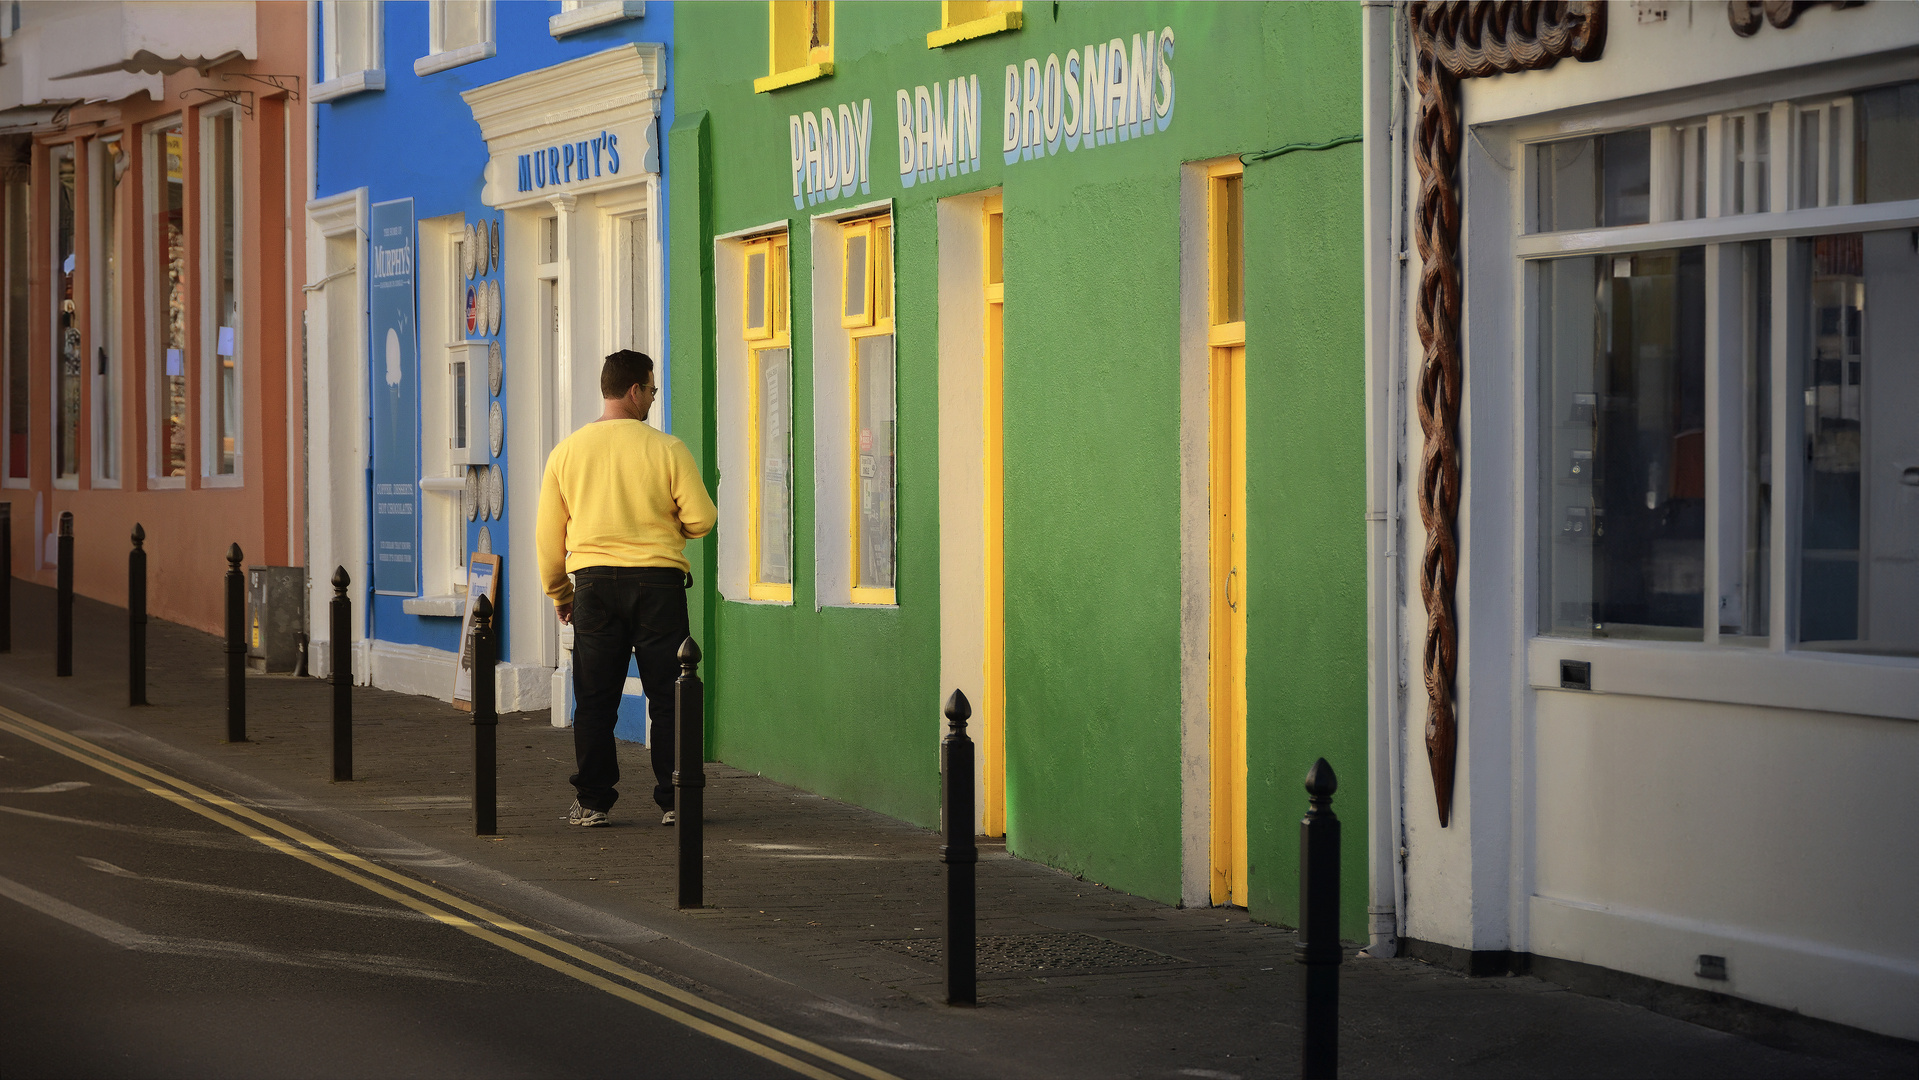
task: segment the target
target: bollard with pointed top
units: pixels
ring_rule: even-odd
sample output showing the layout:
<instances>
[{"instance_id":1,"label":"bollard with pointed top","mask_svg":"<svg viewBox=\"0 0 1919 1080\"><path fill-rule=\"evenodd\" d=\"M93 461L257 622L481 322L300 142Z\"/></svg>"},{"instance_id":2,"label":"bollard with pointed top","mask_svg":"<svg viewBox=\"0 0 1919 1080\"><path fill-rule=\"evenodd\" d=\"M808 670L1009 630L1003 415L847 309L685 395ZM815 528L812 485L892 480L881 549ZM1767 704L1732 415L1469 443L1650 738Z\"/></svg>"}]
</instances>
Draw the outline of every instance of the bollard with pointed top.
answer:
<instances>
[{"instance_id":1,"label":"bollard with pointed top","mask_svg":"<svg viewBox=\"0 0 1919 1080\"><path fill-rule=\"evenodd\" d=\"M1331 1080L1337 1075L1339 966L1344 960L1339 938L1340 825L1331 805L1338 781L1329 762L1320 757L1307 775L1305 786L1309 796L1309 809L1300 826L1300 930L1294 958L1302 966L1301 985L1304 1002L1302 1076L1309 1080Z\"/></svg>"},{"instance_id":2,"label":"bollard with pointed top","mask_svg":"<svg viewBox=\"0 0 1919 1080\"><path fill-rule=\"evenodd\" d=\"M950 725L941 747L943 845L940 860L948 865L947 912L944 947L947 1004L975 1004L977 995L975 874L978 854L974 838L974 744L965 731L972 711L964 693L956 689L948 698L943 712Z\"/></svg>"},{"instance_id":3,"label":"bollard with pointed top","mask_svg":"<svg viewBox=\"0 0 1919 1080\"><path fill-rule=\"evenodd\" d=\"M681 672L675 684L675 767L673 775L678 873L678 908L685 909L703 907L703 837L704 739L703 684L697 670L702 655L696 642L689 636L678 650Z\"/></svg>"},{"instance_id":4,"label":"bollard with pointed top","mask_svg":"<svg viewBox=\"0 0 1919 1080\"><path fill-rule=\"evenodd\" d=\"M497 834L497 767L496 648L493 625L494 606L483 593L474 604L473 633L474 637L472 687L473 721L475 740L474 814L476 836Z\"/></svg>"},{"instance_id":5,"label":"bollard with pointed top","mask_svg":"<svg viewBox=\"0 0 1919 1080\"><path fill-rule=\"evenodd\" d=\"M11 502L0 503L0 653L11 652L11 589L12 575Z\"/></svg>"},{"instance_id":6,"label":"bollard with pointed top","mask_svg":"<svg viewBox=\"0 0 1919 1080\"><path fill-rule=\"evenodd\" d=\"M56 586L56 676L66 677L73 675L73 600L74 550L73 517L72 512L62 512L59 521L59 533L57 543Z\"/></svg>"},{"instance_id":7,"label":"bollard with pointed top","mask_svg":"<svg viewBox=\"0 0 1919 1080\"><path fill-rule=\"evenodd\" d=\"M343 566L338 566L331 580L335 593L330 603L330 629L332 645L331 676L333 691L333 781L349 781L353 779L351 601L347 594L350 578Z\"/></svg>"},{"instance_id":8,"label":"bollard with pointed top","mask_svg":"<svg viewBox=\"0 0 1919 1080\"><path fill-rule=\"evenodd\" d=\"M227 718L227 741L231 743L246 742L245 644L245 580L241 567L244 555L238 544L232 543L227 554L228 572L226 576L227 686L228 691Z\"/></svg>"},{"instance_id":9,"label":"bollard with pointed top","mask_svg":"<svg viewBox=\"0 0 1919 1080\"><path fill-rule=\"evenodd\" d=\"M149 705L146 696L147 567L147 554L144 548L145 533L141 524L135 522L131 534L131 550L129 556L128 589L129 641L128 701L131 707Z\"/></svg>"}]
</instances>

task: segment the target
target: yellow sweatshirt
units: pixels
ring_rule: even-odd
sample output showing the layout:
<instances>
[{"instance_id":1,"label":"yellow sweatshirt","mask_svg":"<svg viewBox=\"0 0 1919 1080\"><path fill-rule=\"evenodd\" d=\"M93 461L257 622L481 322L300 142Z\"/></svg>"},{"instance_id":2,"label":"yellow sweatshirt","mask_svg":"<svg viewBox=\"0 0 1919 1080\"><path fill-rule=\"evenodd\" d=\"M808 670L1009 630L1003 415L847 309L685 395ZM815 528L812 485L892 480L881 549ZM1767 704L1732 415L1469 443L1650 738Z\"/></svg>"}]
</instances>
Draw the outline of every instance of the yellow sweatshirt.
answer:
<instances>
[{"instance_id":1,"label":"yellow sweatshirt","mask_svg":"<svg viewBox=\"0 0 1919 1080\"><path fill-rule=\"evenodd\" d=\"M685 539L705 536L716 525L717 511L684 442L634 419L590 422L560 442L549 456L542 483L536 530L537 561L546 594L557 603L571 602L573 589L567 573L588 566L666 566L691 569L683 553Z\"/></svg>"}]
</instances>

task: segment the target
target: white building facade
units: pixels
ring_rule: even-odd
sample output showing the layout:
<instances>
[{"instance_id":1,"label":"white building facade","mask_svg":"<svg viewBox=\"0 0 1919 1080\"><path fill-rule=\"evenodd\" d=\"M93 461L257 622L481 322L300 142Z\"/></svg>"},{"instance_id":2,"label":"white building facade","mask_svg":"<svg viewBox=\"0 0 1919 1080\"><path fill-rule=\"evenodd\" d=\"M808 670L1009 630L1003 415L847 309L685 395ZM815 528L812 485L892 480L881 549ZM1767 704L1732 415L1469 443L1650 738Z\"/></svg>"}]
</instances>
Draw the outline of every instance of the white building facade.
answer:
<instances>
[{"instance_id":1,"label":"white building facade","mask_svg":"<svg viewBox=\"0 0 1919 1080\"><path fill-rule=\"evenodd\" d=\"M1530 5L1532 25L1473 26L1466 7L1367 5L1368 348L1373 607L1372 945L1484 970L1584 965L1718 993L1908 1039L1919 1038L1919 722L1919 5L1621 3Z\"/></svg>"}]
</instances>

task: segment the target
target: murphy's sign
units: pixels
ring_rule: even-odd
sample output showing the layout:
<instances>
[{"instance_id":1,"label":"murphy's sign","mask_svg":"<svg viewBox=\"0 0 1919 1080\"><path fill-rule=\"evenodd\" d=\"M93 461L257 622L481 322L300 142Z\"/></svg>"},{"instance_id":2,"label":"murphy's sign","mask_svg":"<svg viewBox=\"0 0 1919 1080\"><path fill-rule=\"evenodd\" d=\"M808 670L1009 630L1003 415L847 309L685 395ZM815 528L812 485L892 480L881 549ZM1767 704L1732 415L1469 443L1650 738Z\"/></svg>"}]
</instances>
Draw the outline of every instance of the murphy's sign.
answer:
<instances>
[{"instance_id":1,"label":"murphy's sign","mask_svg":"<svg viewBox=\"0 0 1919 1080\"><path fill-rule=\"evenodd\" d=\"M461 94L472 110L489 150L481 199L490 208L515 208L642 183L658 171L658 109L663 89L660 77L664 54L658 44L630 43L467 91Z\"/></svg>"}]
</instances>

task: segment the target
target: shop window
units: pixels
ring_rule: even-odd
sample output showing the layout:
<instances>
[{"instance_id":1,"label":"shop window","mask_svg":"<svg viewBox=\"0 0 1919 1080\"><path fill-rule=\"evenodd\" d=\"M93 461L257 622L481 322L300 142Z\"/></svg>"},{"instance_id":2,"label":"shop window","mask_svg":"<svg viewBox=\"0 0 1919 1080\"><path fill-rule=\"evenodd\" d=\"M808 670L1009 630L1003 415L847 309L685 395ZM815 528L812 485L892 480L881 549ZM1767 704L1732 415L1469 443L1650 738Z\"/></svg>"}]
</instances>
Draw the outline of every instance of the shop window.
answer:
<instances>
[{"instance_id":1,"label":"shop window","mask_svg":"<svg viewBox=\"0 0 1919 1080\"><path fill-rule=\"evenodd\" d=\"M1023 16L1021 0L941 0L941 29L927 34L927 48L937 48L1002 31L1021 28Z\"/></svg>"},{"instance_id":2,"label":"shop window","mask_svg":"<svg viewBox=\"0 0 1919 1080\"><path fill-rule=\"evenodd\" d=\"M121 265L119 237L122 179L130 161L120 136L115 135L93 140L90 174L94 191L90 232L92 240L92 362L89 369L92 382L92 443L93 483L102 486L118 486L121 447L120 432L121 367L123 362L121 316Z\"/></svg>"},{"instance_id":3,"label":"shop window","mask_svg":"<svg viewBox=\"0 0 1919 1080\"><path fill-rule=\"evenodd\" d=\"M312 88L311 100L315 102L329 101L363 91L383 89L385 85L383 15L385 5L378 0L325 0L322 7L323 81Z\"/></svg>"},{"instance_id":4,"label":"shop window","mask_svg":"<svg viewBox=\"0 0 1919 1080\"><path fill-rule=\"evenodd\" d=\"M834 3L830 0L769 0L769 75L755 80L755 92L760 93L830 75L833 71Z\"/></svg>"},{"instance_id":5,"label":"shop window","mask_svg":"<svg viewBox=\"0 0 1919 1080\"><path fill-rule=\"evenodd\" d=\"M7 486L24 485L30 474L30 366L28 348L30 320L28 209L32 198L32 188L27 180L17 177L4 183L4 275L4 381L6 438L2 449L5 455L5 482Z\"/></svg>"},{"instance_id":6,"label":"shop window","mask_svg":"<svg viewBox=\"0 0 1919 1080\"><path fill-rule=\"evenodd\" d=\"M76 287L79 263L76 248L76 167L73 145L61 144L51 151L53 243L55 292L54 349L55 388L54 475L57 484L76 486L79 472L78 445L84 367L82 332L76 316Z\"/></svg>"},{"instance_id":7,"label":"shop window","mask_svg":"<svg viewBox=\"0 0 1919 1080\"><path fill-rule=\"evenodd\" d=\"M1913 132L1919 128L1919 82L1837 96L1751 107L1682 121L1533 146L1533 231L1549 232L1760 213L1775 209L1800 209L1897 201L1919 197L1919 172L1909 165L1918 151ZM1779 173L1770 166L1776 146L1788 157L1790 167Z\"/></svg>"},{"instance_id":8,"label":"shop window","mask_svg":"<svg viewBox=\"0 0 1919 1080\"><path fill-rule=\"evenodd\" d=\"M623 20L643 17L645 7L644 0L561 0L560 12L550 17L548 21L550 35L557 38Z\"/></svg>"},{"instance_id":9,"label":"shop window","mask_svg":"<svg viewBox=\"0 0 1919 1080\"><path fill-rule=\"evenodd\" d=\"M1666 640L1919 656L1919 412L1919 230L1913 229L1911 153L1919 141L1919 83L1832 97L1751 106L1687 124L1648 128L1649 199L1654 220L1675 221L1664 244L1636 249L1609 232L1612 191L1634 188L1604 175L1619 160L1638 171L1637 153L1613 154L1605 136L1546 144L1533 149L1536 224L1558 232L1570 213L1591 221L1589 233L1523 242L1540 392L1537 415L1542 632L1555 635ZM1721 155L1706 164L1704 216L1682 154L1659 150L1661 138ZM1853 231L1823 234L1801 213L1848 205ZM1770 215L1756 240L1753 220L1717 221L1764 211ZM1661 182L1659 170L1677 166L1684 182Z\"/></svg>"},{"instance_id":10,"label":"shop window","mask_svg":"<svg viewBox=\"0 0 1919 1080\"><path fill-rule=\"evenodd\" d=\"M891 219L889 215L842 224L841 325L848 335L851 431L853 450L851 536L853 542L851 596L853 603L895 604L896 526L895 516L896 408Z\"/></svg>"},{"instance_id":11,"label":"shop window","mask_svg":"<svg viewBox=\"0 0 1919 1080\"><path fill-rule=\"evenodd\" d=\"M203 440L202 476L237 479L240 471L242 402L241 371L243 316L240 303L242 189L238 114L230 109L205 117L202 130L203 234L201 250L205 312L202 350L205 366L202 386Z\"/></svg>"},{"instance_id":12,"label":"shop window","mask_svg":"<svg viewBox=\"0 0 1919 1080\"><path fill-rule=\"evenodd\" d=\"M494 0L428 0L430 54L414 61L414 74L422 76L491 57L496 54L495 18Z\"/></svg>"},{"instance_id":13,"label":"shop window","mask_svg":"<svg viewBox=\"0 0 1919 1080\"><path fill-rule=\"evenodd\" d=\"M151 346L148 365L148 473L151 486L161 487L182 485L187 471L187 382L186 359L187 247L185 233L184 130L177 119L150 130L145 158L149 168L150 242L152 255L147 261Z\"/></svg>"},{"instance_id":14,"label":"shop window","mask_svg":"<svg viewBox=\"0 0 1919 1080\"><path fill-rule=\"evenodd\" d=\"M790 602L793 598L792 551L793 458L792 441L792 373L789 324L788 241L783 234L754 240L745 246L742 333L745 340L749 487L747 515L750 570L748 598Z\"/></svg>"}]
</instances>

